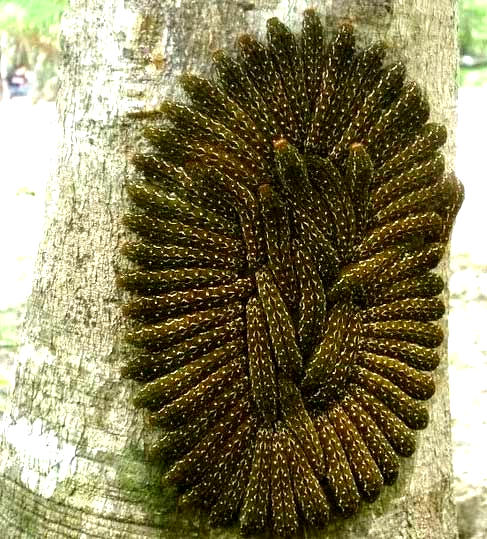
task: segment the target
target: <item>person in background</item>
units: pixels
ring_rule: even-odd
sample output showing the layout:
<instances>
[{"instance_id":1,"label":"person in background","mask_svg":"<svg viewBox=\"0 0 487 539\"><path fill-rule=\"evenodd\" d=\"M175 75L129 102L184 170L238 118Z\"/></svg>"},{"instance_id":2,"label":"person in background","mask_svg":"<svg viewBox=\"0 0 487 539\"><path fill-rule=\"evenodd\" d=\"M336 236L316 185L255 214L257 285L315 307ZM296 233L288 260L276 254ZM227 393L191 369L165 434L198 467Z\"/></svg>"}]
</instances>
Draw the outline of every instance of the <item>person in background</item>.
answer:
<instances>
[{"instance_id":1,"label":"person in background","mask_svg":"<svg viewBox=\"0 0 487 539\"><path fill-rule=\"evenodd\" d=\"M7 83L10 94L10 98L21 96L27 96L30 88L29 80L27 74L27 68L23 63L13 70L7 75Z\"/></svg>"}]
</instances>

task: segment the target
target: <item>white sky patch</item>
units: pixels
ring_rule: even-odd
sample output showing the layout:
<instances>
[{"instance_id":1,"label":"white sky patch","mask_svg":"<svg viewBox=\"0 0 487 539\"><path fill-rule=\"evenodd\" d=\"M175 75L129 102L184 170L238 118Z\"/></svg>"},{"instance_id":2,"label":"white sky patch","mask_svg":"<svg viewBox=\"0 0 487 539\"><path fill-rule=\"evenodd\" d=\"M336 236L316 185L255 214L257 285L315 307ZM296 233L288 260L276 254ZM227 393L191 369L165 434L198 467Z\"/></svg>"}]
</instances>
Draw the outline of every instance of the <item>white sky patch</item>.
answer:
<instances>
[{"instance_id":1,"label":"white sky patch","mask_svg":"<svg viewBox=\"0 0 487 539\"><path fill-rule=\"evenodd\" d=\"M58 484L76 472L76 446L65 442L60 442L55 432L44 428L42 419L36 419L32 425L25 417L15 421L9 416L5 415L0 426L0 438L12 447L19 461L16 464L21 466L21 472L20 479L30 490L37 493L46 498L51 498Z\"/></svg>"}]
</instances>

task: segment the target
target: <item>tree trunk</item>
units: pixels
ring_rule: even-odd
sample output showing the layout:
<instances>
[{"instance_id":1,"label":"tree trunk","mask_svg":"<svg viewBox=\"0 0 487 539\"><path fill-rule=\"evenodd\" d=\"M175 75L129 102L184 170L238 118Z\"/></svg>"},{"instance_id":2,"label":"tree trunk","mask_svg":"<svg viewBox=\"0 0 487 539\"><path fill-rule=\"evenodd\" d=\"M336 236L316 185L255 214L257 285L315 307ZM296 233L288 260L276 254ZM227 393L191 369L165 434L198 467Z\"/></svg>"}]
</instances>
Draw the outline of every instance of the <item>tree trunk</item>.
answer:
<instances>
[{"instance_id":1,"label":"tree trunk","mask_svg":"<svg viewBox=\"0 0 487 539\"><path fill-rule=\"evenodd\" d=\"M114 285L114 269L120 265L118 250L122 237L120 218L124 208L123 183L132 172L129 161L140 136L134 121L127 119L126 112L149 108L164 96L178 97L177 75L186 70L208 75L212 50L232 47L240 32L257 32L262 38L266 19L276 15L294 30L298 29L304 8L317 7L330 29L339 19L351 19L356 25L360 43L383 38L391 47L393 57L405 60L410 78L416 80L428 93L433 119L446 125L450 135L445 152L450 170L453 162L456 57L456 3L452 0L329 0L325 2L260 0L254 2L223 0L196 2L189 0L73 0L64 20L62 40L63 84L59 98L59 117L63 132L56 173L49 190L45 235L38 254L36 279L30 299L11 400L0 429L0 528L7 537L110 537L114 538L159 537L239 537L236 529L210 531L203 517L176 512L174 493L160 488L160 468L145 461L143 449L152 432L144 427L143 414L135 412L131 401L134 385L120 378L121 357L119 295ZM419 434L416 454L402 463L398 484L384 490L378 502L363 508L355 518L335 523L325 530L307 537L456 538L455 510L451 494L451 449L446 360L436 372L437 392L429 404L431 419L428 429Z\"/></svg>"}]
</instances>

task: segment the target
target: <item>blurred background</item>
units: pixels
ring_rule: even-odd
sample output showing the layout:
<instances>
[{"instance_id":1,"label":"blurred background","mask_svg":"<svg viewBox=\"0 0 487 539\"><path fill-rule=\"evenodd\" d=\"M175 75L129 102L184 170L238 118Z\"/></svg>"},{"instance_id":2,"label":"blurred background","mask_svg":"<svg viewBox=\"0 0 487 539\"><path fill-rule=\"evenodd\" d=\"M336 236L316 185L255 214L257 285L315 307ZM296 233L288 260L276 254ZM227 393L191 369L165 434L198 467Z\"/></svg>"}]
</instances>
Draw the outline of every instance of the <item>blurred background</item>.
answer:
<instances>
[{"instance_id":1,"label":"blurred background","mask_svg":"<svg viewBox=\"0 0 487 539\"><path fill-rule=\"evenodd\" d=\"M483 158L487 150L485 128L487 124L487 0L459 0L459 33L460 55L456 171L466 190L466 198L457 220L452 239L451 255L449 363L454 454L455 488L459 519L460 538L487 539L487 460L485 456L485 444L487 440L487 356L487 251L485 237L487 229L486 193L487 171ZM0 223L2 250L0 289L0 416L3 409L13 371L13 359L19 343L19 333L27 297L30 291L34 262L43 227L44 193L47 181L53 169L57 139L55 100L60 81L58 72L59 54L58 38L60 18L69 0L0 0Z\"/></svg>"}]
</instances>

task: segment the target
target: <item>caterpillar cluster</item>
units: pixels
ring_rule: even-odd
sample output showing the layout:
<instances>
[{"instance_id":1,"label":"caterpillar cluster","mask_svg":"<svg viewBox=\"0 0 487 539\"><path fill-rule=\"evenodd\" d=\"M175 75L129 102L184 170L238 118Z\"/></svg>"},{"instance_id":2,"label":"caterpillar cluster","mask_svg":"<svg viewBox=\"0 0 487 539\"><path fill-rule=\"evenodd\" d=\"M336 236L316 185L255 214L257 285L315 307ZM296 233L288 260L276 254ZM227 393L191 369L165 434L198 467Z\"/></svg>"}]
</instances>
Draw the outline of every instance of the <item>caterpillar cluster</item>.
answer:
<instances>
[{"instance_id":1,"label":"caterpillar cluster","mask_svg":"<svg viewBox=\"0 0 487 539\"><path fill-rule=\"evenodd\" d=\"M433 270L442 258L463 194L461 184L445 171L444 159L439 150L447 138L444 126L428 122L429 106L417 83L407 81L402 63L384 64L385 46L379 42L362 49L355 46L353 28L345 24L328 43L316 12L305 11L301 35L296 35L275 18L268 20L266 45L248 35L240 36L236 58L219 51L214 55L215 81L188 74L180 79L190 104L163 102L143 131L152 149L133 158L141 178L126 185L132 205L123 222L134 237L122 249L132 268L118 276L118 285L131 295L123 310L130 323L125 335L133 350L122 375L142 382L134 404L147 409L162 434L151 453L172 464L163 479L180 487L181 502L205 507L212 525L226 525L238 518L244 534L271 529L276 536L291 536L302 526L323 526L333 513L352 515L362 500L375 501L383 487L396 481L401 457L408 457L415 451L415 431L427 426L428 414L421 401L429 400L435 389L431 374L440 360L436 349L444 339L438 321L444 313L442 280Z\"/></svg>"}]
</instances>

